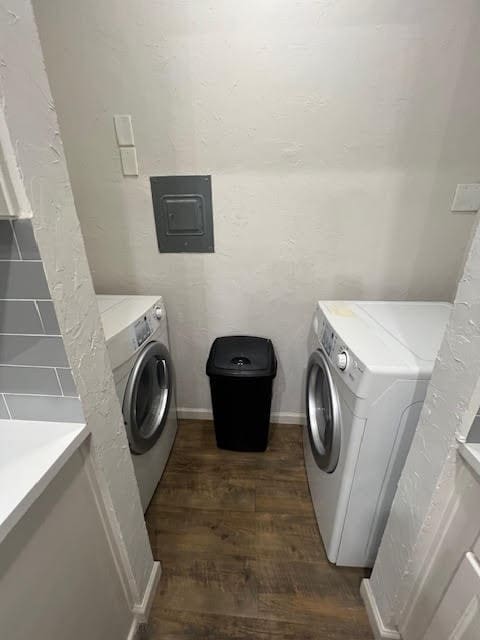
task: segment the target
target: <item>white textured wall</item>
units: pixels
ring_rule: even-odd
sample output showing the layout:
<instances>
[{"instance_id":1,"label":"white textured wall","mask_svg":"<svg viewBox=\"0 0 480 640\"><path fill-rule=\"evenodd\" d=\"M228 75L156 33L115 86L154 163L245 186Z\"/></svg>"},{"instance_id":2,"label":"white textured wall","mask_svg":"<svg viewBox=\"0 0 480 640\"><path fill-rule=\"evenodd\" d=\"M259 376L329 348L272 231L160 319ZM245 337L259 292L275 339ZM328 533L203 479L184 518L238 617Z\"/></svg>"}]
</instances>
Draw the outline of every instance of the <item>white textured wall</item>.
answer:
<instances>
[{"instance_id":1,"label":"white textured wall","mask_svg":"<svg viewBox=\"0 0 480 640\"><path fill-rule=\"evenodd\" d=\"M208 384L203 371L210 343L216 335L240 332L271 336L280 357L274 409L284 412L301 411L307 334L315 301L322 298L451 299L473 220L468 216L453 216L448 209L456 183L478 180L480 163L480 98L478 42L480 6L476 0L378 0L367 3L361 0L230 0L98 1L34 0L52 88L57 103L74 193L96 287L102 292L161 293L166 297L178 374L180 407L209 407ZM148 175L212 173L213 183L216 253L212 255L161 255L157 252ZM141 177L122 179L112 123L113 113L132 113Z\"/></svg>"},{"instance_id":2,"label":"white textured wall","mask_svg":"<svg viewBox=\"0 0 480 640\"><path fill-rule=\"evenodd\" d=\"M87 424L91 431L97 460L105 478L107 490L105 494L112 519L116 522L117 537L123 556L131 569L131 585L135 604L140 604L153 566L153 562L119 405L116 393L83 242L75 209L54 106L48 83L31 5L23 0L9 0L0 4L0 96L10 134L33 213L33 224L67 352L82 403Z\"/></svg>"},{"instance_id":3,"label":"white textured wall","mask_svg":"<svg viewBox=\"0 0 480 640\"><path fill-rule=\"evenodd\" d=\"M370 584L385 626L401 628L410 605L413 591L424 561L428 555L437 529L450 497L456 489L458 464L463 464L456 453L456 435L464 440L480 404L480 227L477 228L466 263L464 272L459 284L451 317L437 359L416 433L401 478L371 578Z\"/></svg>"}]
</instances>

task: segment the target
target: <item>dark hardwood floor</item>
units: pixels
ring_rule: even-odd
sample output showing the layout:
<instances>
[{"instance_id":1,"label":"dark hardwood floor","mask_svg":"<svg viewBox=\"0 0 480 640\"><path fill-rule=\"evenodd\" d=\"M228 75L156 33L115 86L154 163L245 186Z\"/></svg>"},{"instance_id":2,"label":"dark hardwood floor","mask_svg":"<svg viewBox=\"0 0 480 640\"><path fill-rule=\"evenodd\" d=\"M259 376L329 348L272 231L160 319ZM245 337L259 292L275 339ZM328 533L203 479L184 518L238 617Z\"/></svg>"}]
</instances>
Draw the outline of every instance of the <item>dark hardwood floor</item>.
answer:
<instances>
[{"instance_id":1,"label":"dark hardwood floor","mask_svg":"<svg viewBox=\"0 0 480 640\"><path fill-rule=\"evenodd\" d=\"M216 448L212 422L180 421L179 432L166 470L146 515L147 526L154 554L162 562L163 572L152 610L149 637L153 640L259 640L367 640L372 638L359 594L360 579L367 574L362 570L338 568L328 564L318 531L308 490L303 460L302 433L300 426L272 425L269 450L265 453L242 453L223 451Z\"/></svg>"}]
</instances>

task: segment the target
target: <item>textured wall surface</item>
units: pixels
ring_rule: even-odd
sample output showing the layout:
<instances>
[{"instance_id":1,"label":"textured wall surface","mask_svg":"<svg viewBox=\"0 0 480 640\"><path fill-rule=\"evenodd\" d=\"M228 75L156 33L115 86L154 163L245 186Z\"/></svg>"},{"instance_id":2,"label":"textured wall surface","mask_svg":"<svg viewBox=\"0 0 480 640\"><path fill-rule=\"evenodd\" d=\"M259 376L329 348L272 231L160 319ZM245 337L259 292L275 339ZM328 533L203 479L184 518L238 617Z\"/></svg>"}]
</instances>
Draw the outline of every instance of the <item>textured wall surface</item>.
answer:
<instances>
[{"instance_id":1,"label":"textured wall surface","mask_svg":"<svg viewBox=\"0 0 480 640\"><path fill-rule=\"evenodd\" d=\"M232 1L165 0L161 2L34 0L52 88L56 100L75 199L96 287L101 293L162 293L168 307L174 359L177 365L179 406L201 408L210 404L204 366L212 339L219 335L240 332L272 337L279 356L279 371L275 386L274 411L301 411L308 331L316 299L452 299L473 219L449 213L455 183L477 180L480 161L480 133L478 119L480 59L478 53L480 4L474 0L398 0L366 2L360 0ZM160 255L157 250L148 176L155 175L212 173L216 253L212 255ZM114 113L132 113L140 178L122 178L112 119Z\"/></svg>"},{"instance_id":2,"label":"textured wall surface","mask_svg":"<svg viewBox=\"0 0 480 640\"><path fill-rule=\"evenodd\" d=\"M370 582L382 619L387 626L401 627L414 586L449 498L455 490L457 466L460 462L456 452L456 437L465 440L480 403L480 227L477 228L459 285L451 317L434 369L417 430L400 481Z\"/></svg>"},{"instance_id":3,"label":"textured wall surface","mask_svg":"<svg viewBox=\"0 0 480 640\"><path fill-rule=\"evenodd\" d=\"M68 362L40 256L33 232L31 219L17 220L0 220L0 418L55 421L83 422L84 418L76 388Z\"/></svg>"},{"instance_id":4,"label":"textured wall surface","mask_svg":"<svg viewBox=\"0 0 480 640\"><path fill-rule=\"evenodd\" d=\"M99 314L73 199L54 106L48 83L33 14L30 3L22 0L10 0L0 5L0 94L8 127L33 213L33 225L69 361L72 369L87 423L91 431L97 461L103 473L108 490L105 495L112 520L116 522L115 531L125 559L131 566L131 588L137 590L133 595L137 605L143 596L153 563L119 404L116 394Z\"/></svg>"}]
</instances>

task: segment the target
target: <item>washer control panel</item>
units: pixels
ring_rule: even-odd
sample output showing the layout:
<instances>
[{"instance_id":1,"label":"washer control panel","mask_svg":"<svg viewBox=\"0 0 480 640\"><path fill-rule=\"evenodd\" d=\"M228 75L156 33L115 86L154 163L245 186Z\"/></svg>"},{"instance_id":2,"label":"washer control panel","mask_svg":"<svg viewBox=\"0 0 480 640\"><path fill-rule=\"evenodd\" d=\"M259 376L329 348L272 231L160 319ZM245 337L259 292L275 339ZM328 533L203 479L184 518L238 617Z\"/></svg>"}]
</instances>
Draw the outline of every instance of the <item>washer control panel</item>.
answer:
<instances>
[{"instance_id":1,"label":"washer control panel","mask_svg":"<svg viewBox=\"0 0 480 640\"><path fill-rule=\"evenodd\" d=\"M156 332L165 317L165 310L163 304L156 304L146 312L146 313L133 323L131 337L134 348L137 349L147 342L150 337Z\"/></svg>"},{"instance_id":2,"label":"washer control panel","mask_svg":"<svg viewBox=\"0 0 480 640\"><path fill-rule=\"evenodd\" d=\"M145 316L139 319L133 324L135 340L136 347L140 347L150 336L152 333L152 329L150 326L148 318L146 314Z\"/></svg>"},{"instance_id":3,"label":"washer control panel","mask_svg":"<svg viewBox=\"0 0 480 640\"><path fill-rule=\"evenodd\" d=\"M337 354L336 363L339 369L343 371L347 369L349 364L349 357L347 351L343 350L344 351L341 351Z\"/></svg>"}]
</instances>

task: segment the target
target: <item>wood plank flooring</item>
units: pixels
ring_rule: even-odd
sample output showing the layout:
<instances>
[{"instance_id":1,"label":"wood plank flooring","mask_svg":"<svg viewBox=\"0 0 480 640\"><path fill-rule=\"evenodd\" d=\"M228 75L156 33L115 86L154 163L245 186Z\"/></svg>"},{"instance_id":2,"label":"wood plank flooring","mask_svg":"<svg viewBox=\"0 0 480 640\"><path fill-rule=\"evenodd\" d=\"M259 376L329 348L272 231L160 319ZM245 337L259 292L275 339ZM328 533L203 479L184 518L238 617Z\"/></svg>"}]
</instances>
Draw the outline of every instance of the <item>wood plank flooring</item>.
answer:
<instances>
[{"instance_id":1,"label":"wood plank flooring","mask_svg":"<svg viewBox=\"0 0 480 640\"><path fill-rule=\"evenodd\" d=\"M146 515L147 526L155 558L162 561L163 572L151 614L149 639L154 640L268 640L371 640L371 634L359 594L360 579L368 574L363 570L338 568L328 564L318 531L309 494L303 461L302 432L300 426L272 425L269 449L264 453L242 453L223 451L216 448L212 422L180 421L178 436L164 475Z\"/></svg>"}]
</instances>

